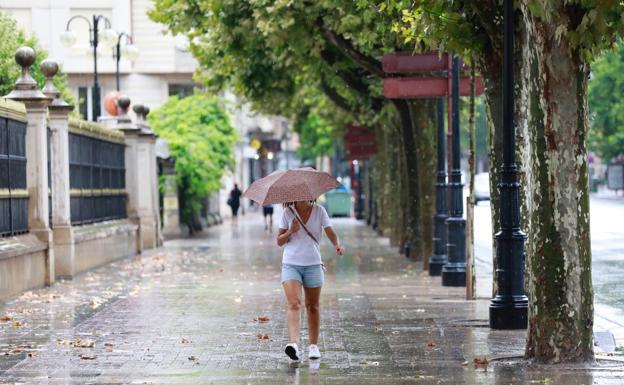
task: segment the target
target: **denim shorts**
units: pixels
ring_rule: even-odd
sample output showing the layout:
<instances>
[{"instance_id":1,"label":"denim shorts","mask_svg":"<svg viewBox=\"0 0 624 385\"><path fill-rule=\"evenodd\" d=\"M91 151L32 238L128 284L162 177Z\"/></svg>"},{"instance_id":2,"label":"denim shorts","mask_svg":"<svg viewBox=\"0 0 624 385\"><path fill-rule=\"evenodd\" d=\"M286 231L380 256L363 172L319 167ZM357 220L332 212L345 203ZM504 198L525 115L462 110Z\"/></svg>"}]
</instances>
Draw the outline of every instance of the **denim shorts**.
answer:
<instances>
[{"instance_id":1,"label":"denim shorts","mask_svg":"<svg viewBox=\"0 0 624 385\"><path fill-rule=\"evenodd\" d=\"M296 280L302 283L303 287L310 288L322 287L324 282L324 273L321 264L305 266L286 264L282 264L281 282L283 283L288 280Z\"/></svg>"}]
</instances>

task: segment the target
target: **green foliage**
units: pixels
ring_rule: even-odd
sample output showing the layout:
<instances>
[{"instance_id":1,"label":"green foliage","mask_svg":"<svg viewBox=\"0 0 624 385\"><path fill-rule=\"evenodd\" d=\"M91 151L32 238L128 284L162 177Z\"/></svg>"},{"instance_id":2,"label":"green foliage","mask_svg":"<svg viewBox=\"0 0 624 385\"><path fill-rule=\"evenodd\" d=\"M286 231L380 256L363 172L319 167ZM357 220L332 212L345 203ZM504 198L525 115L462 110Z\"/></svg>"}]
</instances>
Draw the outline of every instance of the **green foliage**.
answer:
<instances>
[{"instance_id":1,"label":"green foliage","mask_svg":"<svg viewBox=\"0 0 624 385\"><path fill-rule=\"evenodd\" d=\"M378 59L383 53L403 48L400 39L390 32L390 20L367 1L328 0L313 2L295 2L280 0L155 0L153 9L148 13L153 20L167 25L174 34L184 34L191 42L191 49L201 65L197 78L208 86L211 91L229 89L251 101L255 110L262 112L294 116L323 105L323 118L338 131L346 120L370 124L380 117L379 113L385 103L381 97L381 67Z\"/></svg>"},{"instance_id":2,"label":"green foliage","mask_svg":"<svg viewBox=\"0 0 624 385\"><path fill-rule=\"evenodd\" d=\"M301 116L296 120L294 129L299 135L301 144L297 151L299 158L303 161L313 161L319 156L332 154L335 150L336 142L332 137L333 126L315 112L310 112Z\"/></svg>"},{"instance_id":3,"label":"green foliage","mask_svg":"<svg viewBox=\"0 0 624 385\"><path fill-rule=\"evenodd\" d=\"M149 115L149 121L153 130L168 142L171 156L175 158L178 188L181 196L183 220L188 224L200 210L202 202L208 197L210 193L221 188L221 178L228 169L233 170L235 163L233 147L237 140L237 133L230 123L223 104L219 99L201 94L197 94L183 99L173 96L163 105Z\"/></svg>"},{"instance_id":4,"label":"green foliage","mask_svg":"<svg viewBox=\"0 0 624 385\"><path fill-rule=\"evenodd\" d=\"M36 52L36 58L35 62L31 68L31 73L33 77L37 82L40 89L45 85L45 78L39 69L40 63L47 57L47 53L39 47L37 40L34 38L27 38L23 32L18 27L15 21L7 14L0 12L0 54L0 96L5 95L12 91L15 83L21 74L21 70L15 61L15 53L18 48L24 46L32 47ZM75 100L69 88L66 75L59 71L54 80L54 84L61 91L61 96L70 104L75 105Z\"/></svg>"},{"instance_id":5,"label":"green foliage","mask_svg":"<svg viewBox=\"0 0 624 385\"><path fill-rule=\"evenodd\" d=\"M475 98L475 124L476 146L476 152L475 156L479 159L487 158L487 146L488 136L485 98L482 96ZM469 120L470 116L469 111L469 100L467 96L461 99L460 108L461 149L467 153L469 150Z\"/></svg>"},{"instance_id":6,"label":"green foliage","mask_svg":"<svg viewBox=\"0 0 624 385\"><path fill-rule=\"evenodd\" d=\"M590 121L591 127L589 139L590 148L598 153L606 162L624 153L624 42L619 41L615 49L607 52L597 59L592 66L592 75L589 85L589 94L588 99L590 114Z\"/></svg>"}]
</instances>

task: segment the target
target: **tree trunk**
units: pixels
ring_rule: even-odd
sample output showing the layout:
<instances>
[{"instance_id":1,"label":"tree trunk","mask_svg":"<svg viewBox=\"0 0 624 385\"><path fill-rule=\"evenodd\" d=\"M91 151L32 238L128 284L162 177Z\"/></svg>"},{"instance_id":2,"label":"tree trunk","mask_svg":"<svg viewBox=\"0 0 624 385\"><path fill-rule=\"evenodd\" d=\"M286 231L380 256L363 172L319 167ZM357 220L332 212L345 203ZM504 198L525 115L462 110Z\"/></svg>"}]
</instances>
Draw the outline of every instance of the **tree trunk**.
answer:
<instances>
[{"instance_id":1,"label":"tree trunk","mask_svg":"<svg viewBox=\"0 0 624 385\"><path fill-rule=\"evenodd\" d=\"M496 255L496 244L493 237L500 227L500 196L497 185L500 179L500 167L502 163L502 81L501 77L502 73L502 55L498 55L492 52L488 54L484 54L479 60L481 71L484 78L485 88L484 94L487 106L488 138L488 166L490 189L490 209L492 228L492 250L493 270L492 295L494 296L497 291L496 270L497 266Z\"/></svg>"},{"instance_id":2,"label":"tree trunk","mask_svg":"<svg viewBox=\"0 0 624 385\"><path fill-rule=\"evenodd\" d=\"M401 133L402 147L404 154L406 172L405 176L407 187L407 199L405 202L404 210L406 215L406 239L410 244L410 253L407 257L413 257L418 258L423 257L416 252L422 251L422 241L420 223L421 214L420 205L420 199L418 157L415 140L410 111L410 103L404 100L395 100L394 103L398 111L401 122Z\"/></svg>"},{"instance_id":3,"label":"tree trunk","mask_svg":"<svg viewBox=\"0 0 624 385\"><path fill-rule=\"evenodd\" d=\"M379 142L379 149L377 157L377 184L377 193L378 211L383 214L378 218L378 233L381 235L387 235L391 216L390 207L388 197L388 182L390 168L389 165L389 151L387 143L388 141L388 134L385 127L381 127L378 132L377 138Z\"/></svg>"},{"instance_id":4,"label":"tree trunk","mask_svg":"<svg viewBox=\"0 0 624 385\"><path fill-rule=\"evenodd\" d=\"M437 152L436 151L437 112L436 111L437 103L436 99L425 99L409 102L410 113L413 135L416 146L416 158L418 174L419 202L418 235L420 249L413 250L418 259L422 259L426 270L428 269L429 257L433 252L433 217L435 213L435 193Z\"/></svg>"},{"instance_id":5,"label":"tree trunk","mask_svg":"<svg viewBox=\"0 0 624 385\"><path fill-rule=\"evenodd\" d=\"M467 276L466 299L471 300L476 299L476 281L475 266L474 243L474 215L475 197L474 192L476 169L476 139L475 116L475 64L471 64L470 79L469 123L469 172L470 176L469 191L469 195L466 201L466 239L467 251L466 249L467 263L466 270Z\"/></svg>"},{"instance_id":6,"label":"tree trunk","mask_svg":"<svg viewBox=\"0 0 624 385\"><path fill-rule=\"evenodd\" d=\"M523 84L527 113L527 128L530 146L527 166L527 205L529 217L527 252L529 275L529 327L526 356L540 362L554 363L565 362L581 362L593 360L592 330L593 322L593 292L591 278L591 259L589 223L588 171L586 145L588 126L586 97L589 66L581 58L580 52L570 49L564 37L558 41L554 38L556 24L545 22L524 9L524 22L529 38L525 46L523 67L528 76Z\"/></svg>"}]
</instances>

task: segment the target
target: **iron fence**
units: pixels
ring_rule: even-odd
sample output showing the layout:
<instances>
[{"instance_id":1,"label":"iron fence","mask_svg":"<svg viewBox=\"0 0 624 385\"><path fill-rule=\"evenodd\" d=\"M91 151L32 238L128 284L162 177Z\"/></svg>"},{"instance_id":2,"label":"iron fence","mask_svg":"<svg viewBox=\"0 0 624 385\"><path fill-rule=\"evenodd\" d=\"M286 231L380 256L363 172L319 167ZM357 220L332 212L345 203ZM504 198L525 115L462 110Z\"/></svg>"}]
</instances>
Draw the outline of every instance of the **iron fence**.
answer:
<instances>
[{"instance_id":1,"label":"iron fence","mask_svg":"<svg viewBox=\"0 0 624 385\"><path fill-rule=\"evenodd\" d=\"M9 118L0 117L0 236L5 237L28 232L28 197L26 179L26 156L25 145L26 123Z\"/></svg>"},{"instance_id":2,"label":"iron fence","mask_svg":"<svg viewBox=\"0 0 624 385\"><path fill-rule=\"evenodd\" d=\"M70 132L69 136L70 188L71 196L70 200L71 220L74 225L85 224L115 219L126 218L125 168L124 145Z\"/></svg>"}]
</instances>

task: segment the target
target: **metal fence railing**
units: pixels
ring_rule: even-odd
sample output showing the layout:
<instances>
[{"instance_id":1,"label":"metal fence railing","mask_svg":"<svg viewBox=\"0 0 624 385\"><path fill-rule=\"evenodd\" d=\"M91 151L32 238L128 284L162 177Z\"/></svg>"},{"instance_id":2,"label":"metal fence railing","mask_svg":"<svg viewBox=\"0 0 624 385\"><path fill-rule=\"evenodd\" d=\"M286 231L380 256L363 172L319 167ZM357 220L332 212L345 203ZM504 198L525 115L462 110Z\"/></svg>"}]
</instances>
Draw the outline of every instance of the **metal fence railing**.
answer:
<instances>
[{"instance_id":1,"label":"metal fence railing","mask_svg":"<svg viewBox=\"0 0 624 385\"><path fill-rule=\"evenodd\" d=\"M28 232L28 196L26 180L26 156L25 145L26 123L13 119L0 116L0 236L5 237Z\"/></svg>"},{"instance_id":2,"label":"metal fence railing","mask_svg":"<svg viewBox=\"0 0 624 385\"><path fill-rule=\"evenodd\" d=\"M125 151L124 144L104 140L88 136L69 132L70 198L71 221L73 225L85 224L123 218L126 217L125 162Z\"/></svg>"}]
</instances>

